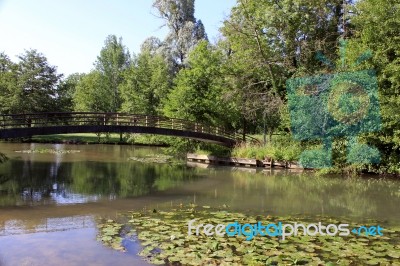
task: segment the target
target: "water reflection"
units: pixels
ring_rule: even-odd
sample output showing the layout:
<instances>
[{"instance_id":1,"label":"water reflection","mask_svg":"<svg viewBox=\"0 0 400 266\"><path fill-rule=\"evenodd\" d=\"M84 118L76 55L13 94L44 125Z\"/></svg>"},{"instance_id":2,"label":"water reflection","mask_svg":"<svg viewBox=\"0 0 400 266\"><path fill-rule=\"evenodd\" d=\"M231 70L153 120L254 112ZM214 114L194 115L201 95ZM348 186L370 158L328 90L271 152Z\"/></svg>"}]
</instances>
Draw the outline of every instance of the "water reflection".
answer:
<instances>
[{"instance_id":1,"label":"water reflection","mask_svg":"<svg viewBox=\"0 0 400 266\"><path fill-rule=\"evenodd\" d=\"M391 179L377 179L373 177L356 177L352 178L340 176L320 177L313 175L308 172L302 173L292 173L283 170L271 170L258 171L246 168L230 168L230 171L219 168L208 168L209 171L216 171L218 183L210 189L201 189L203 183L210 182L211 172L206 180L198 180L195 185L188 185L180 188L181 193L192 195L185 198L187 204L195 199L198 205L205 205L220 206L224 204L236 210L287 216L300 214L317 215L326 215L336 217L341 216L350 218L354 220L375 219L381 220L385 219L400 224L400 181Z\"/></svg>"},{"instance_id":2,"label":"water reflection","mask_svg":"<svg viewBox=\"0 0 400 266\"><path fill-rule=\"evenodd\" d=\"M367 217L374 218L400 219L398 210L400 205L400 185L399 181L381 179L367 178L319 177L308 174L290 175L280 172L271 172L260 174L244 175L238 172L234 172L233 177L234 181L233 185L234 195L240 200L247 199L247 201L253 202L262 200L265 207L276 213L284 215L296 213L326 214L334 216L338 215L367 218ZM264 178L266 174L269 178Z\"/></svg>"},{"instance_id":3,"label":"water reflection","mask_svg":"<svg viewBox=\"0 0 400 266\"><path fill-rule=\"evenodd\" d=\"M51 232L71 230L76 229L91 228L95 227L95 221L93 216L84 216L57 217L49 218L51 217L38 220L24 220L26 221L16 219L3 221L3 223L0 229L0 236L3 236L19 234L25 234L45 232Z\"/></svg>"},{"instance_id":4,"label":"water reflection","mask_svg":"<svg viewBox=\"0 0 400 266\"><path fill-rule=\"evenodd\" d=\"M25 266L60 265L78 266L85 265L107 266L108 265L150 265L137 256L110 250L94 240L96 237L96 231L92 228L85 228L66 231L60 231L48 233L43 233L16 235L2 237L0 247L0 265L4 266L8 265L12 266L17 265Z\"/></svg>"},{"instance_id":5,"label":"water reflection","mask_svg":"<svg viewBox=\"0 0 400 266\"><path fill-rule=\"evenodd\" d=\"M32 160L17 160L13 159L0 166L0 206L40 205L55 204L59 205L95 202L102 198L112 200L118 197L121 198L141 196L156 191L166 190L192 180L198 178L194 171L178 165L174 166L163 164L145 164L133 162L101 162L85 161L60 163L59 159L52 162L39 162Z\"/></svg>"}]
</instances>

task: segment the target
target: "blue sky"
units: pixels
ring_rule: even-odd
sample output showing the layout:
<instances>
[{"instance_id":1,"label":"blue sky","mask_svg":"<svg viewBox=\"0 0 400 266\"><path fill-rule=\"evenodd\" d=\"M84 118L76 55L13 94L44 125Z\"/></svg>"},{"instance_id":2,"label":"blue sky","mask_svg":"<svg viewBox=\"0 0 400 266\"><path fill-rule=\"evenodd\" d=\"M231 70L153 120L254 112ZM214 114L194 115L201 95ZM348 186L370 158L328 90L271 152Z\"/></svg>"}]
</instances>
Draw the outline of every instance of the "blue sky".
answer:
<instances>
[{"instance_id":1,"label":"blue sky","mask_svg":"<svg viewBox=\"0 0 400 266\"><path fill-rule=\"evenodd\" d=\"M107 35L112 34L123 37L123 42L131 52L137 53L141 44L147 37L156 36L163 39L167 31L165 27L161 28L163 21L155 16L156 10L152 9L152 0L0 0L0 50L6 53L13 61L17 60L16 55L23 53L25 49L36 49L45 55L50 63L57 66L59 73L70 74L76 72L88 72L93 68L93 64L103 45ZM223 21L229 14L230 8L235 5L236 0L197 0L195 16L203 21L210 41L215 41L219 34L218 29Z\"/></svg>"}]
</instances>

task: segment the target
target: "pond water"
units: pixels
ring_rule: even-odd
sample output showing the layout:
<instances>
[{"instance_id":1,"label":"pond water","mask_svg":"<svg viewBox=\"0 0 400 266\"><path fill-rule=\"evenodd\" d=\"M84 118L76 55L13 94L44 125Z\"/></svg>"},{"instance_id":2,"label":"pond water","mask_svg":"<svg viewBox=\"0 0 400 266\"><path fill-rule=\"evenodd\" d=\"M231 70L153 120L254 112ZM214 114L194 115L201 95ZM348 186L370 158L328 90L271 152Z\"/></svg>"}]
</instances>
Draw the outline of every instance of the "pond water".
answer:
<instances>
[{"instance_id":1,"label":"pond water","mask_svg":"<svg viewBox=\"0 0 400 266\"><path fill-rule=\"evenodd\" d=\"M96 240L97 226L100 218L115 219L117 213L132 210L161 209L182 204L194 203L200 206L226 206L235 211L276 215L323 215L360 221L374 219L396 225L400 225L400 181L392 179L379 179L373 176L360 178L332 176L328 177L318 177L309 172L291 172L283 170L257 170L248 168L216 167L193 163L173 164L144 163L128 159L134 157L143 157L161 153L160 148L110 145L18 144L12 143L0 143L0 151L6 154L10 160L0 165L0 265L147 265L137 254L141 247L132 247L125 253L112 250L104 246ZM56 149L58 153L50 153Z\"/></svg>"}]
</instances>

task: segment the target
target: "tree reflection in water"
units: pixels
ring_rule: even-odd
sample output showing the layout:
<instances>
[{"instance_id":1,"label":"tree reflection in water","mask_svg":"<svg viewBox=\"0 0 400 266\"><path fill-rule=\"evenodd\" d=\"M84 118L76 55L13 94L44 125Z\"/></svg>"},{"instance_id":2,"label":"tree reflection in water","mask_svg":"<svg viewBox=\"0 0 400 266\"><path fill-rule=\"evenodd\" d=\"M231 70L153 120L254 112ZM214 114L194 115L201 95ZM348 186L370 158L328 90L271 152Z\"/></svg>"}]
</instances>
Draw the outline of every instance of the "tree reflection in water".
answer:
<instances>
[{"instance_id":1,"label":"tree reflection in water","mask_svg":"<svg viewBox=\"0 0 400 266\"><path fill-rule=\"evenodd\" d=\"M59 204L72 204L97 201L101 198L114 199L118 197L126 198L145 195L157 191L164 190L178 186L184 182L199 178L192 169L188 169L182 165L154 164L146 164L134 162L112 162L84 161L60 163L57 159L53 162L41 162L26 160L11 160L0 166L0 206L33 205L40 205L52 203Z\"/></svg>"}]
</instances>

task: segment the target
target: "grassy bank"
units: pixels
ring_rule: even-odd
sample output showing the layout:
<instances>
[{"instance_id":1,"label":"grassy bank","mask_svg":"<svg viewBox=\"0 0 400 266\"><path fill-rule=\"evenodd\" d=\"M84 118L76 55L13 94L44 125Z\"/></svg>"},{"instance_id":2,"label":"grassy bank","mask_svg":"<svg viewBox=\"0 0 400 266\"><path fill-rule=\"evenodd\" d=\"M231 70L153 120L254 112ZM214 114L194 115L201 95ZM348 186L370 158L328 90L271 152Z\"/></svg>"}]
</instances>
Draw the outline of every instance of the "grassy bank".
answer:
<instances>
[{"instance_id":1,"label":"grassy bank","mask_svg":"<svg viewBox=\"0 0 400 266\"><path fill-rule=\"evenodd\" d=\"M299 144L295 143L291 143L290 145L285 145L281 143L272 143L274 144L261 145L247 144L243 144L234 148L231 154L234 157L256 159L261 160L265 160L265 159L269 160L282 161L293 162L298 161L300 154L302 150Z\"/></svg>"},{"instance_id":2,"label":"grassy bank","mask_svg":"<svg viewBox=\"0 0 400 266\"><path fill-rule=\"evenodd\" d=\"M322 149L322 143L316 141L314 142L302 142L293 140L289 135L277 135L273 136L272 141L263 146L262 141L262 135L254 135L254 137L260 140L260 144L250 143L245 143L237 146L227 152L221 153L221 149L199 149L195 151L196 154L211 155L222 157L232 157L263 160L271 160L285 162L294 162L301 163L307 162L309 158L303 155L300 162L300 158L301 153L306 150L315 150L317 151ZM329 157L332 156L332 167L315 167L317 169L317 174L325 175L326 174L336 174L357 175L363 173L390 174L397 174L400 172L393 171L389 171L382 166L377 164L353 163L349 163L347 160L347 142L343 139L336 139L333 142L331 155L315 157L317 165L328 165Z\"/></svg>"},{"instance_id":3,"label":"grassy bank","mask_svg":"<svg viewBox=\"0 0 400 266\"><path fill-rule=\"evenodd\" d=\"M256 159L261 160L268 159L272 159L276 161L286 161L291 162L298 161L300 155L302 151L301 147L300 142L294 141L286 136L273 136L272 141L267 143L266 145L262 144L262 135L254 135L254 137L260 140L260 144L250 143L246 143L236 146L230 150L224 148L212 146L209 146L208 149L203 147L195 151L196 154L209 155L221 156L226 157L228 156L241 158Z\"/></svg>"}]
</instances>

